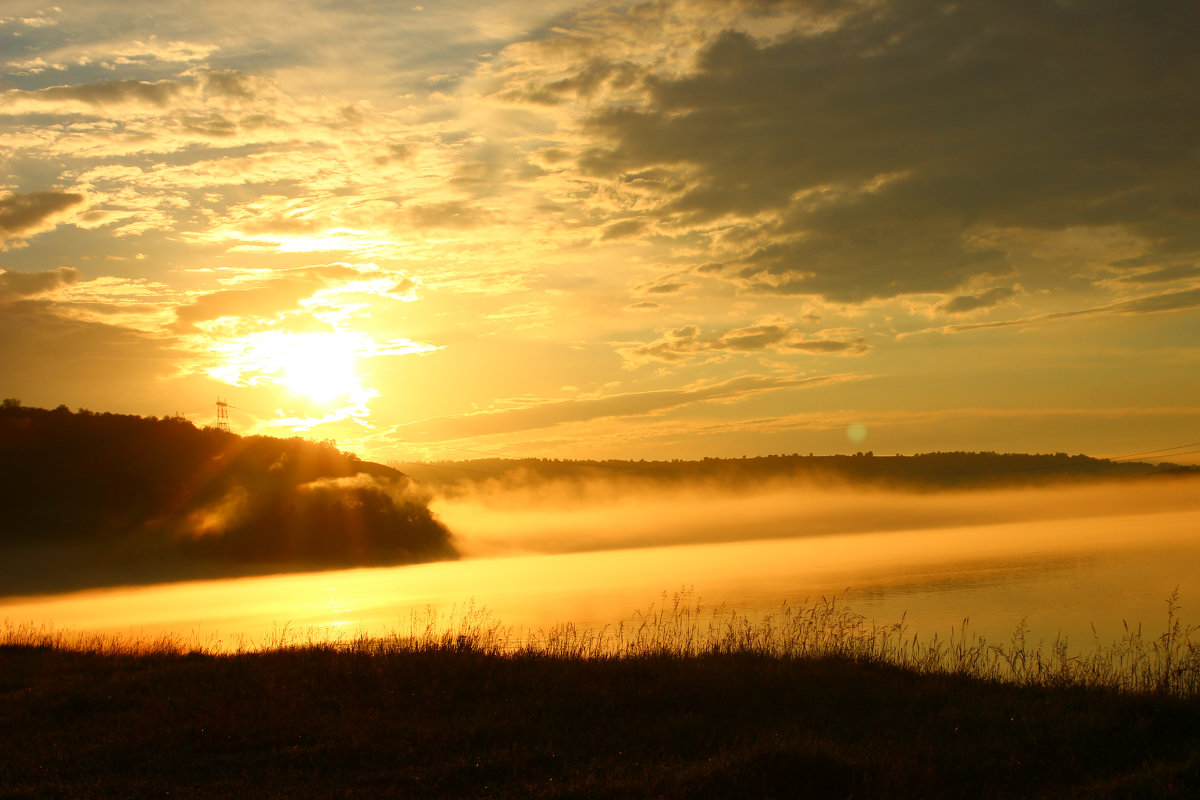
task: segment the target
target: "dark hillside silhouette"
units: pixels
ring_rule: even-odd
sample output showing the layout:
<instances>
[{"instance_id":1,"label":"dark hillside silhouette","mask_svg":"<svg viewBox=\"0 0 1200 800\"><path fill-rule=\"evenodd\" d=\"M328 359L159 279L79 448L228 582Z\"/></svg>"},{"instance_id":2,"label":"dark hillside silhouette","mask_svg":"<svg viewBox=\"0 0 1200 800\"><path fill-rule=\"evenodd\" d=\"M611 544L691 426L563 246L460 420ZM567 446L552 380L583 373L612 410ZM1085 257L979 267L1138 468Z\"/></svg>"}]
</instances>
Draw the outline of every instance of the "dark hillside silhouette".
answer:
<instances>
[{"instance_id":1,"label":"dark hillside silhouette","mask_svg":"<svg viewBox=\"0 0 1200 800\"><path fill-rule=\"evenodd\" d=\"M708 458L692 461L509 459L500 458L396 464L431 490L450 495L484 485L501 488L549 483L584 484L591 482L634 483L667 487L704 483L737 490L780 480L828 486L844 485L915 491L964 490L1179 475L1200 475L1200 469L1178 465L1097 459L1083 455L976 452L940 452L912 455L879 456L862 452L851 455L805 456L796 453L747 458Z\"/></svg>"},{"instance_id":2,"label":"dark hillside silhouette","mask_svg":"<svg viewBox=\"0 0 1200 800\"><path fill-rule=\"evenodd\" d=\"M0 595L162 580L423 561L456 557L447 529L430 514L424 492L404 473L338 451L333 445L296 438L243 437L213 428L199 429L183 418L158 419L81 410L28 408L8 399L0 412Z\"/></svg>"}]
</instances>

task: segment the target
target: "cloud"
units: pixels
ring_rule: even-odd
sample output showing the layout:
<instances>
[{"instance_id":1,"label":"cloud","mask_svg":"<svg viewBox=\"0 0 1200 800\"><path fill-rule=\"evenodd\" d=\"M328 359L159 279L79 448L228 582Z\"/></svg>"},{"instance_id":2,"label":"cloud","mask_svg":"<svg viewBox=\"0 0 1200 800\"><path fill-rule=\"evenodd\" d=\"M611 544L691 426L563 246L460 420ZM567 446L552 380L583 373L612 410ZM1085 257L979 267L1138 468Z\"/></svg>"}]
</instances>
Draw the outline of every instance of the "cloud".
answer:
<instances>
[{"instance_id":1,"label":"cloud","mask_svg":"<svg viewBox=\"0 0 1200 800\"><path fill-rule=\"evenodd\" d=\"M260 95L271 94L274 85L271 81L234 70L202 70L193 74L153 81L126 79L103 80L89 83L57 85L29 91L14 89L4 92L5 114L42 113L56 108L62 112L81 111L80 106L101 109L116 106L148 106L154 109L163 109L175 104L216 99L239 101L261 100Z\"/></svg>"},{"instance_id":2,"label":"cloud","mask_svg":"<svg viewBox=\"0 0 1200 800\"><path fill-rule=\"evenodd\" d=\"M51 86L38 89L0 91L0 118L5 119L6 139L19 166L25 159L63 162L67 174L91 196L94 212L105 212L104 225L116 218L136 219L157 212L149 227L179 225L181 208L197 202L185 192L193 186L285 181L310 159L313 138L330 140L334 133L319 124L336 110L310 106L308 117L300 117L271 80L232 70L189 70L182 75L154 80L124 78ZM191 145L257 145L256 150L271 149L288 140L291 170L284 172L275 153L221 153L205 148L181 157L180 152ZM212 184L201 184L197 177L210 171L216 175ZM234 167L224 163L227 155L242 163Z\"/></svg>"},{"instance_id":3,"label":"cloud","mask_svg":"<svg viewBox=\"0 0 1200 800\"><path fill-rule=\"evenodd\" d=\"M647 227L646 221L640 220L624 220L612 224L605 228L600 237L601 241L606 241L622 239L634 237L642 233Z\"/></svg>"},{"instance_id":4,"label":"cloud","mask_svg":"<svg viewBox=\"0 0 1200 800\"><path fill-rule=\"evenodd\" d=\"M395 257L399 251L410 257L414 233L439 238L473 240L475 231L502 228L505 214L493 200L465 197L443 200L402 200L391 185L381 184L378 175L358 175L365 185L348 189L341 178L330 177L345 170L344 161L330 155L329 146L319 140L329 132L322 132L310 143L312 158L296 164L296 154L230 159L192 165L181 171L183 184L198 186L258 182L275 184L270 192L257 195L253 200L228 207L204 232L189 235L193 240L219 243L240 242L243 249L320 252L353 251L363 258ZM493 184L483 180L464 189L489 194L497 191ZM439 183L438 177L423 176L413 181ZM509 236L528 235L528 230L509 230ZM298 187L282 193L277 188ZM174 173L162 176L173 181ZM442 187L433 187L440 196Z\"/></svg>"},{"instance_id":5,"label":"cloud","mask_svg":"<svg viewBox=\"0 0 1200 800\"><path fill-rule=\"evenodd\" d=\"M858 337L852 340L819 339L803 340L792 340L784 343L782 347L786 350L794 350L813 353L826 353L859 354L866 352L869 348L864 337Z\"/></svg>"},{"instance_id":6,"label":"cloud","mask_svg":"<svg viewBox=\"0 0 1200 800\"><path fill-rule=\"evenodd\" d=\"M161 108L180 95L182 84L174 80L164 80L152 82L133 80L111 80L82 85L50 87L23 94L30 99L49 102L60 101L78 101L91 106L103 106L121 104L146 104ZM14 99L20 96L15 92L9 92Z\"/></svg>"},{"instance_id":7,"label":"cloud","mask_svg":"<svg viewBox=\"0 0 1200 800\"><path fill-rule=\"evenodd\" d=\"M409 219L416 228L471 229L485 225L494 218L494 214L486 209L475 207L466 202L457 200L438 203L409 205L404 207Z\"/></svg>"},{"instance_id":8,"label":"cloud","mask_svg":"<svg viewBox=\"0 0 1200 800\"><path fill-rule=\"evenodd\" d=\"M89 210L72 221L86 229L104 227L117 237L171 229L190 239L195 225L211 229L234 198L219 187L270 184L276 192L292 190L298 184L313 187L329 183L338 170L330 163L340 161L330 148L342 134L326 123L341 112L321 105L299 108L269 79L237 70L189 69L180 76L151 80L123 78L0 92L0 110L16 175L39 163L37 175L50 164L59 164L60 180L69 179L88 196Z\"/></svg>"},{"instance_id":9,"label":"cloud","mask_svg":"<svg viewBox=\"0 0 1200 800\"><path fill-rule=\"evenodd\" d=\"M401 273L382 269L373 264L358 264L334 263L287 269L230 271L224 281L232 287L197 295L191 302L176 308L174 329L179 332L194 331L199 324L227 317L246 318L272 318L284 312L299 310L310 299L338 306L342 304L337 294L367 294L410 302L415 300L419 282Z\"/></svg>"},{"instance_id":10,"label":"cloud","mask_svg":"<svg viewBox=\"0 0 1200 800\"><path fill-rule=\"evenodd\" d=\"M58 13L62 10L55 7L48 10L39 10L34 12L34 16L8 17L0 17L0 26L7 25L19 25L34 28L52 27L58 24L58 20L51 16L54 13Z\"/></svg>"},{"instance_id":11,"label":"cloud","mask_svg":"<svg viewBox=\"0 0 1200 800\"><path fill-rule=\"evenodd\" d=\"M80 46L74 45L40 51L38 55L29 58L8 61L6 66L20 74L38 74L50 69L59 71L97 63L107 68L148 65L154 63L191 63L203 61L218 49L215 45L188 41L160 41L153 35L144 40L108 41ZM46 19L44 25L58 24L56 20Z\"/></svg>"},{"instance_id":12,"label":"cloud","mask_svg":"<svg viewBox=\"0 0 1200 800\"><path fill-rule=\"evenodd\" d=\"M416 299L416 291L419 287L419 283L413 279L408 277L403 277L386 291L386 295L409 302Z\"/></svg>"},{"instance_id":13,"label":"cloud","mask_svg":"<svg viewBox=\"0 0 1200 800\"><path fill-rule=\"evenodd\" d=\"M1121 281L1129 283L1162 283L1200 277L1200 266L1193 264L1178 264L1159 269L1122 276Z\"/></svg>"},{"instance_id":14,"label":"cloud","mask_svg":"<svg viewBox=\"0 0 1200 800\"><path fill-rule=\"evenodd\" d=\"M688 284L676 281L666 281L645 286L640 288L640 293L647 295L666 294L672 294L677 293L688 287Z\"/></svg>"},{"instance_id":15,"label":"cloud","mask_svg":"<svg viewBox=\"0 0 1200 800\"><path fill-rule=\"evenodd\" d=\"M766 392L812 387L854 379L850 376L838 374L803 378L778 378L750 375L719 382L674 389L618 394L594 397L536 402L524 401L521 407L435 418L392 428L391 436L410 442L454 440L545 428L568 423L618 417L643 417L698 403L715 402L733 402Z\"/></svg>"},{"instance_id":16,"label":"cloud","mask_svg":"<svg viewBox=\"0 0 1200 800\"><path fill-rule=\"evenodd\" d=\"M1200 26L1200 6L1181 2L947 3L931 0L885 1L837 6L804 2L745 7L718 32L703 29L698 8L691 29L683 25L683 6L652 2L619 21L583 14L550 45L511 50L506 85L528 99L552 100L575 115L578 145L555 150L597 186L597 205L619 221L632 208L661 235L709 235L706 255L720 275L746 292L769 295L815 295L850 303L914 293L947 292L981 278L1011 274L1017 267L1012 250L995 244L990 231L1007 230L1017 242L1049 230L1116 228L1141 242L1143 264L1153 266L1200 255L1200 208L1193 202L1196 158L1200 150L1200 53L1184 31ZM628 36L635 16L660 29L659 41ZM1034 254L1026 269L1056 269L1054 261ZM702 44L689 58L685 35ZM774 21L756 23L760 11Z\"/></svg>"},{"instance_id":17,"label":"cloud","mask_svg":"<svg viewBox=\"0 0 1200 800\"><path fill-rule=\"evenodd\" d=\"M177 330L191 330L199 323L226 317L269 317L279 312L295 308L300 300L311 296L317 288L311 282L292 280L274 280L265 285L251 288L222 290L201 295L195 301L176 310Z\"/></svg>"},{"instance_id":18,"label":"cloud","mask_svg":"<svg viewBox=\"0 0 1200 800\"><path fill-rule=\"evenodd\" d=\"M7 239L23 238L51 228L74 207L83 203L85 199L83 195L78 193L44 190L25 194L11 192L4 196L0 196L0 242Z\"/></svg>"},{"instance_id":19,"label":"cloud","mask_svg":"<svg viewBox=\"0 0 1200 800\"><path fill-rule=\"evenodd\" d=\"M383 165L396 162L401 163L407 163L411 162L414 156L416 149L413 145L399 142L387 142L380 149L379 154L375 156L374 160L376 164Z\"/></svg>"},{"instance_id":20,"label":"cloud","mask_svg":"<svg viewBox=\"0 0 1200 800\"><path fill-rule=\"evenodd\" d=\"M952 314L963 313L984 308L989 308L1012 298L1016 296L1016 290L1010 287L996 287L978 295L960 295L940 305L939 309Z\"/></svg>"},{"instance_id":21,"label":"cloud","mask_svg":"<svg viewBox=\"0 0 1200 800\"><path fill-rule=\"evenodd\" d=\"M0 270L0 303L47 293L61 287L76 283L80 277L80 272L76 269L68 267L61 267L57 269L38 272L24 272Z\"/></svg>"},{"instance_id":22,"label":"cloud","mask_svg":"<svg viewBox=\"0 0 1200 800\"><path fill-rule=\"evenodd\" d=\"M1013 327L1032 327L1051 322L1069 319L1104 316L1153 314L1187 310L1200 307L1200 288L1192 288L1140 297L1105 305L1023 317L1012 319L950 325L902 334L897 338L904 338L920 333L959 333L974 330Z\"/></svg>"},{"instance_id":23,"label":"cloud","mask_svg":"<svg viewBox=\"0 0 1200 800\"><path fill-rule=\"evenodd\" d=\"M733 329L704 338L698 325L688 325L667 332L662 338L650 343L629 347L619 347L618 352L625 358L627 366L633 367L656 361L669 362L682 362L695 356L709 354L742 354L766 351L856 355L866 352L869 348L863 336L850 339L819 335L814 338L792 328L789 324L772 323L754 325Z\"/></svg>"},{"instance_id":24,"label":"cloud","mask_svg":"<svg viewBox=\"0 0 1200 800\"><path fill-rule=\"evenodd\" d=\"M56 405L74 397L87 396L89 405L96 403L109 408L127 408L130 401L130 386L144 387L144 394L159 402L165 387L161 380L177 372L181 352L174 350L172 339L148 334L126 327L76 319L63 315L57 305L39 300L26 300L6 304L0 316L0 371L9 393L33 403Z\"/></svg>"},{"instance_id":25,"label":"cloud","mask_svg":"<svg viewBox=\"0 0 1200 800\"><path fill-rule=\"evenodd\" d=\"M1166 312L1200 307L1200 287L1138 298L1113 305L1103 310L1123 314L1137 314Z\"/></svg>"}]
</instances>

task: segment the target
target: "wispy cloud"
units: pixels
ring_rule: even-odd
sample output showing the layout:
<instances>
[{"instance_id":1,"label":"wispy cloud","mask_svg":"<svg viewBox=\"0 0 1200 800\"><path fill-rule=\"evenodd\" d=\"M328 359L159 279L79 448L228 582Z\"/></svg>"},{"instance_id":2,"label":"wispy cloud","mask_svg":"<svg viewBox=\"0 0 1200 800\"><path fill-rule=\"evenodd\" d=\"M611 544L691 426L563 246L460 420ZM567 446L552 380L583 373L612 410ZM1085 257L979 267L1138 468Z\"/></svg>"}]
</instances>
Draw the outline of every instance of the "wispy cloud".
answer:
<instances>
[{"instance_id":1,"label":"wispy cloud","mask_svg":"<svg viewBox=\"0 0 1200 800\"><path fill-rule=\"evenodd\" d=\"M729 403L767 392L804 388L858 379L845 374L798 378L777 378L753 375L735 378L717 383L674 389L614 394L565 400L517 401L517 407L437 418L395 427L391 434L405 442L448 441L545 428L567 423L619 417L646 417L693 404L714 402Z\"/></svg>"},{"instance_id":2,"label":"wispy cloud","mask_svg":"<svg viewBox=\"0 0 1200 800\"><path fill-rule=\"evenodd\" d=\"M383 269L371 264L335 263L290 269L225 271L221 280L229 288L195 293L191 301L176 308L174 329L179 332L195 331L209 321L232 318L278 322L281 313L309 314L314 306L326 305L334 308L347 303L345 295L365 295L409 302L414 300L419 282L401 272Z\"/></svg>"},{"instance_id":3,"label":"wispy cloud","mask_svg":"<svg viewBox=\"0 0 1200 800\"><path fill-rule=\"evenodd\" d=\"M1187 310L1200 307L1200 289L1187 289L1145 296L1111 304L1011 319L957 324L923 330L914 333L938 332L945 333L959 333L973 330L1015 327L1034 327L1042 324L1075 318L1117 315L1135 315ZM906 336L915 334L902 334Z\"/></svg>"},{"instance_id":4,"label":"wispy cloud","mask_svg":"<svg viewBox=\"0 0 1200 800\"><path fill-rule=\"evenodd\" d=\"M698 325L687 325L668 331L658 340L645 344L617 348L629 366L637 366L654 361L667 362L680 362L694 357L741 353L755 353L765 351L825 354L857 355L867 352L870 348L863 336L847 337L843 331L841 336L807 334L786 323L770 323L731 329L715 335L705 336Z\"/></svg>"},{"instance_id":5,"label":"wispy cloud","mask_svg":"<svg viewBox=\"0 0 1200 800\"><path fill-rule=\"evenodd\" d=\"M992 307L1015 297L1017 293L1013 287L995 287L977 295L958 295L939 306L940 310L953 314L963 313Z\"/></svg>"}]
</instances>

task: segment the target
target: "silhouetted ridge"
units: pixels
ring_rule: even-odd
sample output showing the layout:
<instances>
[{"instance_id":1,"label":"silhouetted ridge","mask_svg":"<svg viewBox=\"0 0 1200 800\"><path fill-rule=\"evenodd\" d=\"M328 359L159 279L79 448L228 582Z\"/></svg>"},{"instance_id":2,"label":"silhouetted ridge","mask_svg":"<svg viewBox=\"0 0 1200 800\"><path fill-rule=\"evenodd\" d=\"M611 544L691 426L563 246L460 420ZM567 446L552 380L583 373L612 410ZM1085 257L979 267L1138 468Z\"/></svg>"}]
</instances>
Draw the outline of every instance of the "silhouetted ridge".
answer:
<instances>
[{"instance_id":1,"label":"silhouetted ridge","mask_svg":"<svg viewBox=\"0 0 1200 800\"><path fill-rule=\"evenodd\" d=\"M482 459L399 464L429 489L451 494L458 490L485 483L504 485L600 481L681 485L708 482L740 490L776 480L799 481L820 485L851 485L921 491L990 488L1056 483L1137 478L1162 475L1200 475L1196 467L1101 459L1083 455L976 452L937 452L907 456L880 456L863 453L821 456L786 454L746 458L706 458L699 460L634 461L630 460Z\"/></svg>"},{"instance_id":2,"label":"silhouetted ridge","mask_svg":"<svg viewBox=\"0 0 1200 800\"><path fill-rule=\"evenodd\" d=\"M257 436L243 437L213 428L199 429L182 417L160 419L59 408L52 411L5 401L0 411L0 595L125 583L303 569L403 563L456 557L447 529L428 511L428 496L406 474L338 451L332 444Z\"/></svg>"}]
</instances>

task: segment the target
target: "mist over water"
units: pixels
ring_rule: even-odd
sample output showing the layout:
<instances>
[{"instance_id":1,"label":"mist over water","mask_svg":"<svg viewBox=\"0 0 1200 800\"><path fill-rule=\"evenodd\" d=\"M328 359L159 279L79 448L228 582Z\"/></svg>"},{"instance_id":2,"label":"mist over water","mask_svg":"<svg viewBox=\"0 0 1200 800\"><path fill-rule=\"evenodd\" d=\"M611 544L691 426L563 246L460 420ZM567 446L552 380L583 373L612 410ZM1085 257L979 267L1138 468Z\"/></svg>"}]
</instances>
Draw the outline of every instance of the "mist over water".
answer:
<instances>
[{"instance_id":1,"label":"mist over water","mask_svg":"<svg viewBox=\"0 0 1200 800\"><path fill-rule=\"evenodd\" d=\"M232 644L238 635L265 642L284 625L318 635L403 631L413 615L431 607L446 614L474 602L508 625L533 630L565 621L592 628L629 620L634 612L683 588L707 610L723 604L751 617L833 594L880 625L906 619L912 633L945 638L969 616L969 630L993 640L1006 639L1023 619L1035 640L1067 635L1075 650L1090 648L1094 632L1104 642L1122 635L1122 620L1156 634L1166 625L1166 599L1178 586L1185 621L1200 619L1200 495L1195 481L1166 479L1032 489L931 493L873 491L777 483L738 493L709 485L675 489L608 483L558 485L547 483L438 497L431 506L454 533L462 561L93 591L0 603L0 618L139 635L169 632Z\"/></svg>"},{"instance_id":2,"label":"mist over water","mask_svg":"<svg viewBox=\"0 0 1200 800\"><path fill-rule=\"evenodd\" d=\"M518 487L487 488L435 499L431 507L454 533L457 547L469 557L523 552L556 553L654 546L897 531L914 532L958 527L1122 517L1175 510L1200 510L1200 488L1194 480L1170 480L957 492L920 492L821 486L779 480L750 490L729 490L717 484L666 488L626 482L540 482ZM1084 524L1058 527L1054 538L1064 547L1095 539ZM986 547L976 534L956 546ZM1035 525L1028 526L1030 543L1043 539ZM921 552L912 554L923 559L932 554Z\"/></svg>"}]
</instances>

